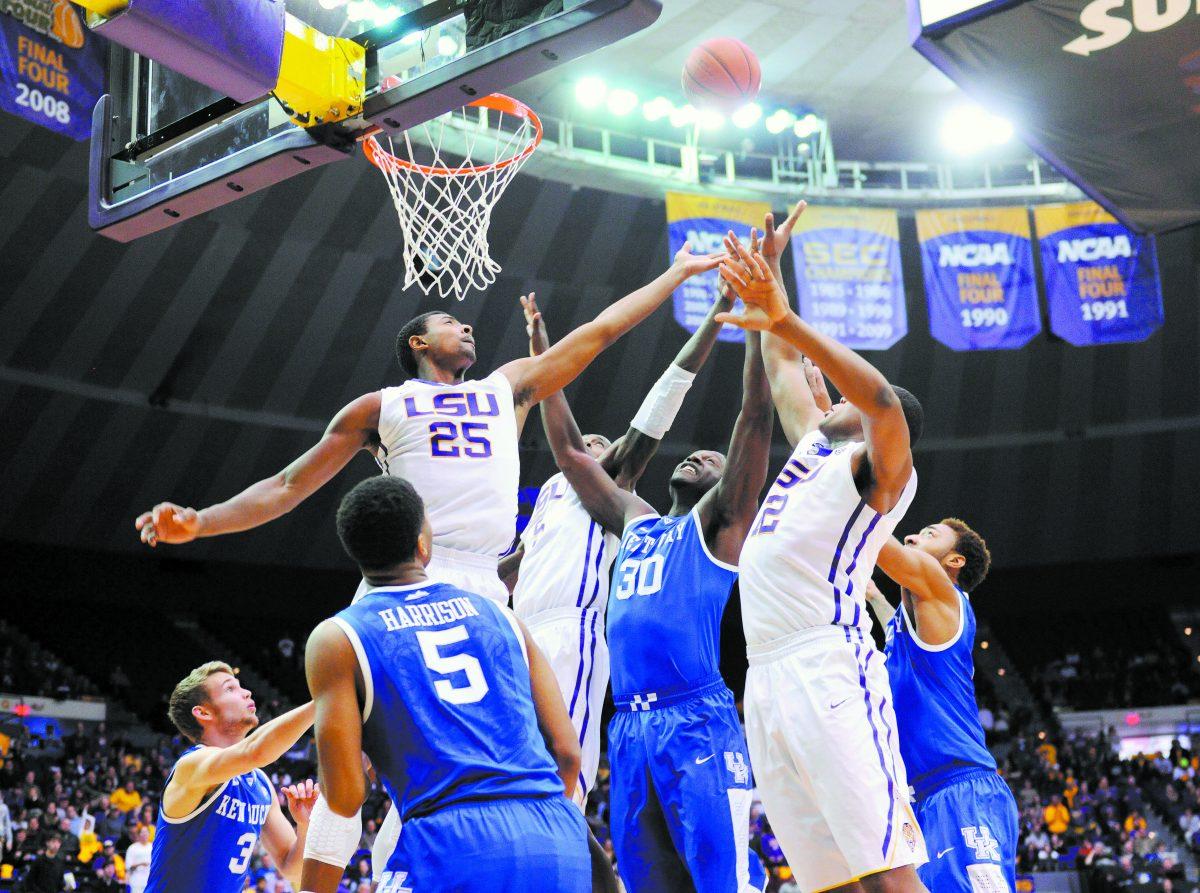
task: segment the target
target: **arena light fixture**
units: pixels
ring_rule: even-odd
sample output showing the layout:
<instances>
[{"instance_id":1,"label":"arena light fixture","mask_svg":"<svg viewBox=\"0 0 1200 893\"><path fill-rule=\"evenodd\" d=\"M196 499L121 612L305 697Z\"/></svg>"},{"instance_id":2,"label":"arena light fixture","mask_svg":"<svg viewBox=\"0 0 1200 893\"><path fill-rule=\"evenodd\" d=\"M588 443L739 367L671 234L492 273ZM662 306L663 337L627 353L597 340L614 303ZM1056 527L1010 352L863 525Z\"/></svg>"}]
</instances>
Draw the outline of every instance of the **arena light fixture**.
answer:
<instances>
[{"instance_id":1,"label":"arena light fixture","mask_svg":"<svg viewBox=\"0 0 1200 893\"><path fill-rule=\"evenodd\" d=\"M812 113L808 113L796 121L793 126L793 131L795 136L800 139L807 139L820 131L822 124L821 119L816 115Z\"/></svg>"},{"instance_id":2,"label":"arena light fixture","mask_svg":"<svg viewBox=\"0 0 1200 893\"><path fill-rule=\"evenodd\" d=\"M606 104L609 112L617 116L624 116L633 111L639 105L639 98L633 91L621 88L608 91Z\"/></svg>"},{"instance_id":3,"label":"arena light fixture","mask_svg":"<svg viewBox=\"0 0 1200 893\"><path fill-rule=\"evenodd\" d=\"M650 122L656 122L671 115L675 108L673 103L664 97L660 96L645 103L642 110L646 120Z\"/></svg>"},{"instance_id":4,"label":"arena light fixture","mask_svg":"<svg viewBox=\"0 0 1200 893\"><path fill-rule=\"evenodd\" d=\"M943 119L941 134L943 144L955 154L972 155L993 147L1003 145L1011 140L1014 134L1013 124L1005 118L993 114L975 104L962 104L952 108Z\"/></svg>"},{"instance_id":5,"label":"arena light fixture","mask_svg":"<svg viewBox=\"0 0 1200 893\"><path fill-rule=\"evenodd\" d=\"M680 128L688 126L698 121L696 108L689 104L672 109L669 120L672 126Z\"/></svg>"},{"instance_id":6,"label":"arena light fixture","mask_svg":"<svg viewBox=\"0 0 1200 893\"><path fill-rule=\"evenodd\" d=\"M762 116L762 107L756 103L751 102L738 108L731 116L732 123L739 129L747 129L755 124Z\"/></svg>"},{"instance_id":7,"label":"arena light fixture","mask_svg":"<svg viewBox=\"0 0 1200 893\"><path fill-rule=\"evenodd\" d=\"M587 76L579 80L576 85L575 94L577 102L585 108L595 108L602 104L608 92L607 86L601 78L593 76Z\"/></svg>"},{"instance_id":8,"label":"arena light fixture","mask_svg":"<svg viewBox=\"0 0 1200 893\"><path fill-rule=\"evenodd\" d=\"M437 51L439 55L451 57L458 55L460 43L457 39L449 35L443 35L438 38L437 45Z\"/></svg>"},{"instance_id":9,"label":"arena light fixture","mask_svg":"<svg viewBox=\"0 0 1200 893\"><path fill-rule=\"evenodd\" d=\"M726 120L724 115L713 109L703 109L698 111L697 116L697 122L700 128L707 131L713 131L720 130L724 125Z\"/></svg>"},{"instance_id":10,"label":"arena light fixture","mask_svg":"<svg viewBox=\"0 0 1200 893\"><path fill-rule=\"evenodd\" d=\"M765 124L766 128L769 133L777 135L782 133L789 128L793 126L796 120L796 115L785 109L779 109L766 118Z\"/></svg>"}]
</instances>

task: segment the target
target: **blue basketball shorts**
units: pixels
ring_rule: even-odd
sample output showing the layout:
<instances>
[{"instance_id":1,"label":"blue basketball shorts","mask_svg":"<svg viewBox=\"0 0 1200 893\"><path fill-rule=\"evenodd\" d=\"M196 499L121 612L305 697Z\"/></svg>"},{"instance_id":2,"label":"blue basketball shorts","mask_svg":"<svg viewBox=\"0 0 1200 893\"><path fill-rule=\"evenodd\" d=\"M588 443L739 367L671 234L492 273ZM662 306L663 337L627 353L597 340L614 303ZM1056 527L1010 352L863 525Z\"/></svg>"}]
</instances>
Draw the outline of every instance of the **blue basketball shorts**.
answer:
<instances>
[{"instance_id":1,"label":"blue basketball shorts","mask_svg":"<svg viewBox=\"0 0 1200 893\"><path fill-rule=\"evenodd\" d=\"M762 863L749 847L749 817L753 785L745 741L731 693L719 679L678 697L639 697L633 701L617 699L618 711L609 725L609 757L611 772L610 824L619 873L629 893L746 893L763 890L766 881Z\"/></svg>"},{"instance_id":2,"label":"blue basketball shorts","mask_svg":"<svg viewBox=\"0 0 1200 893\"><path fill-rule=\"evenodd\" d=\"M929 861L917 871L926 888L937 893L1011 893L1015 892L1016 859L1018 840L1018 807L1009 787L996 772L981 770L963 776L941 787L917 802L915 811L925 837Z\"/></svg>"},{"instance_id":3,"label":"blue basketball shorts","mask_svg":"<svg viewBox=\"0 0 1200 893\"><path fill-rule=\"evenodd\" d=\"M404 823L399 842L380 879L377 893L546 893L551 890L566 893L590 893L592 887L591 860L587 842L586 823L579 809L563 796L471 802L454 805Z\"/></svg>"}]
</instances>

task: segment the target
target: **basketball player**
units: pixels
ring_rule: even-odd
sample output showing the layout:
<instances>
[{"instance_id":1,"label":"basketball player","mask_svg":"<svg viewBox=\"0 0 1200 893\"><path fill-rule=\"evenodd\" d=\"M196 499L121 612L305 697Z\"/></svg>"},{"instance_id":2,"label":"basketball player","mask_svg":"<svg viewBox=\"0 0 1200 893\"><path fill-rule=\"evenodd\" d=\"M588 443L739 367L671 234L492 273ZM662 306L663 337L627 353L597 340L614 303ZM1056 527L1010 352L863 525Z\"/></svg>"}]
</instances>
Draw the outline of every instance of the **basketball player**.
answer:
<instances>
[{"instance_id":1,"label":"basketball player","mask_svg":"<svg viewBox=\"0 0 1200 893\"><path fill-rule=\"evenodd\" d=\"M337 514L338 536L373 588L362 599L314 629L306 653L306 671L314 699L322 795L315 808L304 861L303 891L333 893L362 836L359 810L366 793L360 753L365 752L403 820L403 833L382 874L378 893L409 891L488 891L585 893L591 890L591 868L585 820L567 798L578 782L580 749L550 666L512 612L480 595L430 578L426 572L432 553L432 530L416 490L402 478L383 476L360 482L343 500Z\"/></svg>"},{"instance_id":2,"label":"basketball player","mask_svg":"<svg viewBox=\"0 0 1200 893\"><path fill-rule=\"evenodd\" d=\"M588 450L569 412L553 425L547 412L547 434L558 465L591 516L608 531L622 536L607 610L613 695L617 710L608 732L611 779L610 825L621 876L629 892L690 890L736 893L762 889L766 879L760 862L747 846L753 784L745 741L732 696L719 673L720 622L737 573L736 563L766 477L773 415L757 332L747 335L741 407L727 453L695 451L676 467L670 481L672 508L665 517L614 482Z\"/></svg>"},{"instance_id":3,"label":"basketball player","mask_svg":"<svg viewBox=\"0 0 1200 893\"><path fill-rule=\"evenodd\" d=\"M246 737L258 724L254 702L229 665L214 660L195 669L174 688L167 712L180 733L194 743L179 759L168 778L161 800L146 893L234 893L243 889L243 880L260 842L292 884L299 880L309 818L318 793L311 781L283 788L296 828L286 820L264 768L282 757L314 723L314 705L310 702L263 725L253 736Z\"/></svg>"},{"instance_id":4,"label":"basketball player","mask_svg":"<svg viewBox=\"0 0 1200 893\"><path fill-rule=\"evenodd\" d=\"M337 474L362 449L371 451L385 474L396 474L418 483L434 530L433 576L506 604L509 593L497 575L497 559L512 542L519 480L518 437L530 407L573 381L601 352L656 309L689 277L716 267L718 256L692 255L686 244L669 270L648 285L619 300L539 356L515 359L482 380L463 379L476 357L474 329L444 312L424 313L403 326L396 340L397 357L409 379L403 385L365 394L339 411L318 443L276 475L256 483L228 501L199 511L164 502L138 517L135 524L144 543L185 543L194 539L242 531L264 524L290 511Z\"/></svg>"},{"instance_id":5,"label":"basketball player","mask_svg":"<svg viewBox=\"0 0 1200 893\"><path fill-rule=\"evenodd\" d=\"M609 676L609 656L604 630L604 615L609 587L609 570L619 544L617 537L596 525L560 471L543 484L528 526L514 555L501 560L502 576L520 573L513 592L513 611L524 621L552 667L582 747L583 763L574 800L583 807L596 778L600 753L600 717ZM601 435L585 435L584 445L622 489L632 491L670 427L696 375L708 357L721 327L713 317L733 305L725 291L651 390L624 435L613 444ZM549 348L546 327L534 297L523 302L533 356ZM561 391L542 402L541 410L545 425L563 424L555 419L571 411Z\"/></svg>"},{"instance_id":6,"label":"basketball player","mask_svg":"<svg viewBox=\"0 0 1200 893\"><path fill-rule=\"evenodd\" d=\"M887 631L886 664L897 715L900 747L916 796L916 811L932 860L918 871L925 886L938 893L1014 892L1019 809L1009 787L1000 777L980 724L973 680L976 619L967 594L980 584L988 572L991 558L983 539L964 522L950 517L905 538L904 545L890 537L880 551L878 566L901 587L901 606L894 611L873 582L868 584L867 599Z\"/></svg>"},{"instance_id":7,"label":"basketball player","mask_svg":"<svg viewBox=\"0 0 1200 893\"><path fill-rule=\"evenodd\" d=\"M762 250L747 250L730 235L725 242L732 255L720 272L746 304L744 317L723 314L717 318L769 334L813 359L843 395L843 401L810 432L812 394L799 376L772 378L773 397L794 452L768 494L744 545L741 580L742 608L750 662L744 701L750 750L765 811L802 890L922 891L914 867L927 860L920 828L908 801L908 788L883 657L874 649L863 593L881 547L906 510L917 490L910 445L920 434L921 408L910 393L894 387L863 358L807 325L791 311L777 265L802 204L777 233L769 216Z\"/></svg>"}]
</instances>

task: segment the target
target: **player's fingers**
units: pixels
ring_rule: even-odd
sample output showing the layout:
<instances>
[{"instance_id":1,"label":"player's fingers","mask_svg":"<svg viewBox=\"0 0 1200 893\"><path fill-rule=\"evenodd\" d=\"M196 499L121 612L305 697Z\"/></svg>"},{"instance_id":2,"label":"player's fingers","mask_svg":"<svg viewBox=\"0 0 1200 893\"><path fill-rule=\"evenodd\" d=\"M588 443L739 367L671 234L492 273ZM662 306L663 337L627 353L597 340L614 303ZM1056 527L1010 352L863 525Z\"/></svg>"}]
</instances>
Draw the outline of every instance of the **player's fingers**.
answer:
<instances>
[{"instance_id":1,"label":"player's fingers","mask_svg":"<svg viewBox=\"0 0 1200 893\"><path fill-rule=\"evenodd\" d=\"M803 199L798 201L795 207L787 219L786 225L789 229L794 226L807 207L807 202Z\"/></svg>"},{"instance_id":2,"label":"player's fingers","mask_svg":"<svg viewBox=\"0 0 1200 893\"><path fill-rule=\"evenodd\" d=\"M719 267L722 278L723 278L736 288L741 287L745 287L748 283L739 270L735 270L732 266L726 263L722 262Z\"/></svg>"},{"instance_id":3,"label":"player's fingers","mask_svg":"<svg viewBox=\"0 0 1200 893\"><path fill-rule=\"evenodd\" d=\"M720 323L725 324L727 323L742 328L745 320L742 316L727 312L723 312L718 314L713 318Z\"/></svg>"},{"instance_id":4,"label":"player's fingers","mask_svg":"<svg viewBox=\"0 0 1200 893\"><path fill-rule=\"evenodd\" d=\"M753 268L757 277L763 279L769 279L771 276L770 269L767 264L761 253L756 252L752 256Z\"/></svg>"},{"instance_id":5,"label":"player's fingers","mask_svg":"<svg viewBox=\"0 0 1200 893\"><path fill-rule=\"evenodd\" d=\"M149 511L138 516L135 520L135 529L140 531L144 528L146 524L150 522L152 516Z\"/></svg>"}]
</instances>

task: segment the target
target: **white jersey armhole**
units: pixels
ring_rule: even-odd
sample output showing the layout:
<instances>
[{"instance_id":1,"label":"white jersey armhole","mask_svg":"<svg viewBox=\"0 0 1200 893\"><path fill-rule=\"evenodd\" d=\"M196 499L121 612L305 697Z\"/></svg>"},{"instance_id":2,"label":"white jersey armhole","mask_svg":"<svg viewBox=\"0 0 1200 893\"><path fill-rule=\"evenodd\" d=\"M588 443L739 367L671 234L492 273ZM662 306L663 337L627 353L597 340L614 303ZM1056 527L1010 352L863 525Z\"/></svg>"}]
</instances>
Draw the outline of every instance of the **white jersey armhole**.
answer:
<instances>
[{"instance_id":1,"label":"white jersey armhole","mask_svg":"<svg viewBox=\"0 0 1200 893\"><path fill-rule=\"evenodd\" d=\"M163 820L169 824L176 825L181 825L191 820L208 808L226 789L229 785L232 779L228 779L216 789L212 795L205 799L193 810L184 817L176 819L171 817L166 814L164 809L159 808L159 814Z\"/></svg>"},{"instance_id":2,"label":"white jersey armhole","mask_svg":"<svg viewBox=\"0 0 1200 893\"><path fill-rule=\"evenodd\" d=\"M373 678L370 665L367 659L364 648L356 630L342 618L333 616L332 620L344 633L352 646L359 664L363 679L364 689L364 701L362 709L362 722L366 722L371 714L373 707Z\"/></svg>"},{"instance_id":3,"label":"white jersey armhole","mask_svg":"<svg viewBox=\"0 0 1200 893\"><path fill-rule=\"evenodd\" d=\"M707 558L716 566L735 573L739 572L738 566L729 564L718 559L712 554L706 542L697 509L694 507L691 513L697 538Z\"/></svg>"},{"instance_id":4,"label":"white jersey armhole","mask_svg":"<svg viewBox=\"0 0 1200 893\"><path fill-rule=\"evenodd\" d=\"M511 404L514 399L514 393L512 388L512 384L507 377L498 368L485 378L481 383L486 383L490 382L507 393Z\"/></svg>"},{"instance_id":5,"label":"white jersey armhole","mask_svg":"<svg viewBox=\"0 0 1200 893\"><path fill-rule=\"evenodd\" d=\"M898 609L902 612L903 620L914 642L921 650L932 653L942 652L957 644L964 632L966 611L963 602L965 596L956 586L955 591L958 596L958 610L959 616L957 630L950 640L940 645L931 645L924 642L919 636L916 629L916 624L912 622L902 600Z\"/></svg>"},{"instance_id":6,"label":"white jersey armhole","mask_svg":"<svg viewBox=\"0 0 1200 893\"><path fill-rule=\"evenodd\" d=\"M635 517L627 522L624 526L619 538L623 541L625 535L631 527L648 519L661 519L662 516L651 513L647 513Z\"/></svg>"},{"instance_id":7,"label":"white jersey armhole","mask_svg":"<svg viewBox=\"0 0 1200 893\"><path fill-rule=\"evenodd\" d=\"M509 624L520 645L521 651L527 667L531 666L525 637L517 618L514 612L506 606L492 602L500 611L502 615Z\"/></svg>"}]
</instances>

